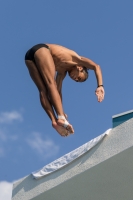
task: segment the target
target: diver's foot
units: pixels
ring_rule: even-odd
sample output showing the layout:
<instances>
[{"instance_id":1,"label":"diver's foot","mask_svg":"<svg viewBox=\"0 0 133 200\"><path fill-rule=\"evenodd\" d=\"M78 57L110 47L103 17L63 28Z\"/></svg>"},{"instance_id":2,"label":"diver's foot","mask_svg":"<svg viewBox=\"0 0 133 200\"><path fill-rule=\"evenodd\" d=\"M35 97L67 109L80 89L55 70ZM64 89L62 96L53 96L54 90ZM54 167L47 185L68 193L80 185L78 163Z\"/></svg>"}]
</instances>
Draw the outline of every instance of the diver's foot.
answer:
<instances>
[{"instance_id":1,"label":"diver's foot","mask_svg":"<svg viewBox=\"0 0 133 200\"><path fill-rule=\"evenodd\" d=\"M53 127L61 136L66 137L70 135L69 131L65 128L59 125L55 122L53 122L52 125Z\"/></svg>"},{"instance_id":2,"label":"diver's foot","mask_svg":"<svg viewBox=\"0 0 133 200\"><path fill-rule=\"evenodd\" d=\"M74 130L71 124L69 124L69 123L64 116L58 115L57 119L57 123L58 125L64 127L67 131L68 129L69 133L74 133Z\"/></svg>"}]
</instances>

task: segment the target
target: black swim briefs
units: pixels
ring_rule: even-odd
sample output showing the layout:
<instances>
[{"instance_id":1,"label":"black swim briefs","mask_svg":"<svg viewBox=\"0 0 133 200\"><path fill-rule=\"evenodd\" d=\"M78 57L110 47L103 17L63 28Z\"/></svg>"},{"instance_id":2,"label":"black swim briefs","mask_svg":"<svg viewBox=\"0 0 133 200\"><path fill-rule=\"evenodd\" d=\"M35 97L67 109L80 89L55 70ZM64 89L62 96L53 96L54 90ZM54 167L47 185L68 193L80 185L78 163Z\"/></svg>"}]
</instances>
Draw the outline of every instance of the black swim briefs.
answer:
<instances>
[{"instance_id":1,"label":"black swim briefs","mask_svg":"<svg viewBox=\"0 0 133 200\"><path fill-rule=\"evenodd\" d=\"M34 55L37 50L43 47L48 48L46 49L51 49L45 44L38 44L32 47L32 48L28 50L25 56L25 60L33 60L31 61L35 62L34 59Z\"/></svg>"}]
</instances>

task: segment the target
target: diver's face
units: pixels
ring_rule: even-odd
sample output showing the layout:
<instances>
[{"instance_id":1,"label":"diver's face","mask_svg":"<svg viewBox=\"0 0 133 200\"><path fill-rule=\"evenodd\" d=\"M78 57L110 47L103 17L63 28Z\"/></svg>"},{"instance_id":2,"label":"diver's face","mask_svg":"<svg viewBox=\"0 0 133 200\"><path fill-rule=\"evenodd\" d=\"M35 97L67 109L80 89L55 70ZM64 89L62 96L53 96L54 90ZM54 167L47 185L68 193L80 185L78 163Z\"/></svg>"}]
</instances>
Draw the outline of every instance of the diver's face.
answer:
<instances>
[{"instance_id":1,"label":"diver's face","mask_svg":"<svg viewBox=\"0 0 133 200\"><path fill-rule=\"evenodd\" d=\"M76 66L69 72L69 76L72 77L70 78L77 82L83 82L85 79L85 75L83 71L83 67L81 66Z\"/></svg>"}]
</instances>

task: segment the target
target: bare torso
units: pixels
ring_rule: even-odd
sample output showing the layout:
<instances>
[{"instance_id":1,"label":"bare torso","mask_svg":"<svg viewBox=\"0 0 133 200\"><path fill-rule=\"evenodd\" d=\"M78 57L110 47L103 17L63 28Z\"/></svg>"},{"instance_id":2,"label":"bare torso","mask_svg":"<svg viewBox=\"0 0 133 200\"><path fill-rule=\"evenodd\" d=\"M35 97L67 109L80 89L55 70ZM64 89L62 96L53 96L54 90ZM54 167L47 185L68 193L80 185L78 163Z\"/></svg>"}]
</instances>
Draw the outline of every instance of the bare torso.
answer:
<instances>
[{"instance_id":1,"label":"bare torso","mask_svg":"<svg viewBox=\"0 0 133 200\"><path fill-rule=\"evenodd\" d=\"M55 64L56 70L56 71L61 72L67 71L68 70L73 66L77 65L78 63L78 59L79 61L80 57L75 51L71 50L59 45L53 44L47 44L50 48L51 54L53 58Z\"/></svg>"}]
</instances>

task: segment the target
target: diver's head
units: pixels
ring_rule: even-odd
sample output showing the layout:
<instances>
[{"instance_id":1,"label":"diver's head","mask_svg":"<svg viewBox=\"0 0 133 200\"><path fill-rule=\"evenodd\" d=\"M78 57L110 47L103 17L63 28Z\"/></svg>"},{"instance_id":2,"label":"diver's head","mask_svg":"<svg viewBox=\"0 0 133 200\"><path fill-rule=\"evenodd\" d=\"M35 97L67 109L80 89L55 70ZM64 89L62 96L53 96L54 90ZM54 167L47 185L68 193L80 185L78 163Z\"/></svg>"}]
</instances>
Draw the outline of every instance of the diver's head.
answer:
<instances>
[{"instance_id":1,"label":"diver's head","mask_svg":"<svg viewBox=\"0 0 133 200\"><path fill-rule=\"evenodd\" d=\"M68 72L70 77L77 82L83 82L87 80L88 76L88 71L86 67L82 66L75 66L69 71Z\"/></svg>"}]
</instances>

